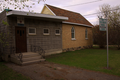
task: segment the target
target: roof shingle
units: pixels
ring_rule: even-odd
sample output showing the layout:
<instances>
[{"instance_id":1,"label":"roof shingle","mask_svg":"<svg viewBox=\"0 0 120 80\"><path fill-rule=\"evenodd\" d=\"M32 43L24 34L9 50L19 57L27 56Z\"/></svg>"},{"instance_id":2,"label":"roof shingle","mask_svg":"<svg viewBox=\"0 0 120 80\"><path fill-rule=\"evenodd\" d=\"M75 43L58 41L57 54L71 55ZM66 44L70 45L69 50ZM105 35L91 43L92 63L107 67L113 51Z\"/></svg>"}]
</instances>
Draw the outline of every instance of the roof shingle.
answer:
<instances>
[{"instance_id":1,"label":"roof shingle","mask_svg":"<svg viewBox=\"0 0 120 80\"><path fill-rule=\"evenodd\" d=\"M93 26L89 21L84 18L81 14L74 12L66 10L56 7L46 4L47 8L48 6L50 10L54 12L53 13L57 15L58 16L62 16L70 18L65 22L70 22L74 23L83 24L91 26Z\"/></svg>"}]
</instances>

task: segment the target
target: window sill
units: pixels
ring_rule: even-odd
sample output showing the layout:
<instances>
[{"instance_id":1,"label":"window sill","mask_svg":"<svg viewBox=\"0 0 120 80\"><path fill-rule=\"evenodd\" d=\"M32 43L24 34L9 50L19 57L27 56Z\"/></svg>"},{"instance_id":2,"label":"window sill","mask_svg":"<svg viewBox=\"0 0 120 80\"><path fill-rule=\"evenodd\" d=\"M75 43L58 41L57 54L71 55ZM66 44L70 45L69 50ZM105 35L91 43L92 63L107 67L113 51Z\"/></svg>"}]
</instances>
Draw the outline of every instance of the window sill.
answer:
<instances>
[{"instance_id":1,"label":"window sill","mask_svg":"<svg viewBox=\"0 0 120 80\"><path fill-rule=\"evenodd\" d=\"M59 34L54 34L57 35L61 35Z\"/></svg>"},{"instance_id":2,"label":"window sill","mask_svg":"<svg viewBox=\"0 0 120 80\"><path fill-rule=\"evenodd\" d=\"M48 33L43 33L43 35L51 35Z\"/></svg>"},{"instance_id":3,"label":"window sill","mask_svg":"<svg viewBox=\"0 0 120 80\"><path fill-rule=\"evenodd\" d=\"M29 35L36 35L36 33L29 33Z\"/></svg>"},{"instance_id":4,"label":"window sill","mask_svg":"<svg viewBox=\"0 0 120 80\"><path fill-rule=\"evenodd\" d=\"M74 38L70 39L73 40L77 40Z\"/></svg>"}]
</instances>

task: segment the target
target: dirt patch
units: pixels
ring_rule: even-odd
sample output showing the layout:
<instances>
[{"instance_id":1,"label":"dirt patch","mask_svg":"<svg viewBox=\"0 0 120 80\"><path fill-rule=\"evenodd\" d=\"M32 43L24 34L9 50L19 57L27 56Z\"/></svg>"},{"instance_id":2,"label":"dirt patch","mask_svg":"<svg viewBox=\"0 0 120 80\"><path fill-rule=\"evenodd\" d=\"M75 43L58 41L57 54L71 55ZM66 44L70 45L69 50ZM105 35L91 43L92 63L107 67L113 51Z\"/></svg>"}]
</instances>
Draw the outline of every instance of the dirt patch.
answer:
<instances>
[{"instance_id":1,"label":"dirt patch","mask_svg":"<svg viewBox=\"0 0 120 80\"><path fill-rule=\"evenodd\" d=\"M16 71L31 78L31 80L120 80L120 77L115 76L106 74L93 71L83 69L72 67L67 66L58 64L56 64L49 62L45 61L47 62L40 62L28 65L22 66L21 66L11 63L4 64Z\"/></svg>"},{"instance_id":2,"label":"dirt patch","mask_svg":"<svg viewBox=\"0 0 120 80\"><path fill-rule=\"evenodd\" d=\"M113 68L110 67L106 68L108 67L103 67L103 69L111 70Z\"/></svg>"}]
</instances>

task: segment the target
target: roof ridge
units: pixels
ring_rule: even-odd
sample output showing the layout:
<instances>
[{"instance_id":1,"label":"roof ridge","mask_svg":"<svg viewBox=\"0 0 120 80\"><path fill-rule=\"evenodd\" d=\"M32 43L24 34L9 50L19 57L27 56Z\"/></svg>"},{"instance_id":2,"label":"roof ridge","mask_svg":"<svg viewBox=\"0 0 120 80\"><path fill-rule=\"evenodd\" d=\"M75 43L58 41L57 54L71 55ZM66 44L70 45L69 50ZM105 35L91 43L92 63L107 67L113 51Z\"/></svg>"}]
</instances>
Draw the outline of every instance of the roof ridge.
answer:
<instances>
[{"instance_id":1,"label":"roof ridge","mask_svg":"<svg viewBox=\"0 0 120 80\"><path fill-rule=\"evenodd\" d=\"M67 22L78 23L88 25L92 25L86 18L79 13L71 11L64 9L54 6L46 4L44 5L47 7L52 11L53 11L53 13L59 16L63 16L68 17L68 20L66 20Z\"/></svg>"},{"instance_id":2,"label":"roof ridge","mask_svg":"<svg viewBox=\"0 0 120 80\"><path fill-rule=\"evenodd\" d=\"M79 14L82 15L80 13L68 10L64 9L54 6L46 4L44 4L52 7L53 7L64 10L65 11L67 11Z\"/></svg>"}]
</instances>

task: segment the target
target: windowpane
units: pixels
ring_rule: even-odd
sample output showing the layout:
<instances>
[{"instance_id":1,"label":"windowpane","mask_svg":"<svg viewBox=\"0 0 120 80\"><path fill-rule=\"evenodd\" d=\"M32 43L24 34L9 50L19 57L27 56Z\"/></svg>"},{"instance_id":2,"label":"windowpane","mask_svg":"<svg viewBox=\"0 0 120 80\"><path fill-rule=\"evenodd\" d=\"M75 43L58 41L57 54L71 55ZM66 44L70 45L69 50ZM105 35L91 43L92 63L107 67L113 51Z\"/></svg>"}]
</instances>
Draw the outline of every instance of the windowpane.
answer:
<instances>
[{"instance_id":1,"label":"windowpane","mask_svg":"<svg viewBox=\"0 0 120 80\"><path fill-rule=\"evenodd\" d=\"M22 36L22 31L20 29L20 36Z\"/></svg>"},{"instance_id":2,"label":"windowpane","mask_svg":"<svg viewBox=\"0 0 120 80\"><path fill-rule=\"evenodd\" d=\"M36 28L29 28L29 32L28 30L29 34L30 35L36 35ZM23 30L23 35L25 33Z\"/></svg>"},{"instance_id":3,"label":"windowpane","mask_svg":"<svg viewBox=\"0 0 120 80\"><path fill-rule=\"evenodd\" d=\"M74 33L74 28L72 26L71 32Z\"/></svg>"},{"instance_id":4,"label":"windowpane","mask_svg":"<svg viewBox=\"0 0 120 80\"><path fill-rule=\"evenodd\" d=\"M71 37L74 38L74 33L71 33Z\"/></svg>"},{"instance_id":5,"label":"windowpane","mask_svg":"<svg viewBox=\"0 0 120 80\"><path fill-rule=\"evenodd\" d=\"M56 34L59 34L60 33L59 30L56 30Z\"/></svg>"},{"instance_id":6,"label":"windowpane","mask_svg":"<svg viewBox=\"0 0 120 80\"><path fill-rule=\"evenodd\" d=\"M88 35L87 29L86 27L85 34L85 38L88 38L87 34Z\"/></svg>"},{"instance_id":7,"label":"windowpane","mask_svg":"<svg viewBox=\"0 0 120 80\"><path fill-rule=\"evenodd\" d=\"M49 29L44 29L44 33L49 33L48 30Z\"/></svg>"},{"instance_id":8,"label":"windowpane","mask_svg":"<svg viewBox=\"0 0 120 80\"><path fill-rule=\"evenodd\" d=\"M24 35L24 31L23 29L23 33Z\"/></svg>"},{"instance_id":9,"label":"windowpane","mask_svg":"<svg viewBox=\"0 0 120 80\"><path fill-rule=\"evenodd\" d=\"M35 33L35 29L29 29L29 33Z\"/></svg>"},{"instance_id":10,"label":"windowpane","mask_svg":"<svg viewBox=\"0 0 120 80\"><path fill-rule=\"evenodd\" d=\"M72 27L71 32L71 38L75 38L75 32L74 27Z\"/></svg>"},{"instance_id":11,"label":"windowpane","mask_svg":"<svg viewBox=\"0 0 120 80\"><path fill-rule=\"evenodd\" d=\"M17 30L17 34L19 34L19 30Z\"/></svg>"}]
</instances>

